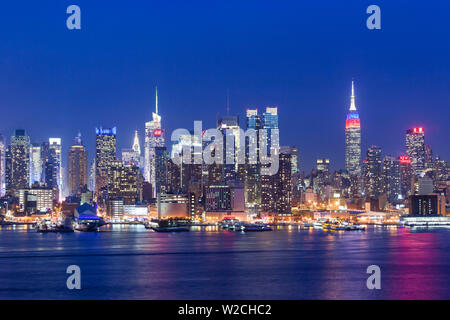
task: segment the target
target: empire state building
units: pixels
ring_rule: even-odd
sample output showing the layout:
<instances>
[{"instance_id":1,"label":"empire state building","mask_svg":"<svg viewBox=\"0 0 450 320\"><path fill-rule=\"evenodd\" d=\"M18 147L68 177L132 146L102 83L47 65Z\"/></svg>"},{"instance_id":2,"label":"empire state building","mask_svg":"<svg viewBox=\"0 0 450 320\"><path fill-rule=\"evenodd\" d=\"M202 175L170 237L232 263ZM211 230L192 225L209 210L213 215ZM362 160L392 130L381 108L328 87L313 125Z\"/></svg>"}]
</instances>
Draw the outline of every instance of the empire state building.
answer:
<instances>
[{"instance_id":1,"label":"empire state building","mask_svg":"<svg viewBox=\"0 0 450 320\"><path fill-rule=\"evenodd\" d=\"M346 169L350 175L360 176L361 172L361 131L359 114L356 108L355 102L354 85L352 80L352 86L351 101L349 111L346 118L345 133L345 161Z\"/></svg>"}]
</instances>

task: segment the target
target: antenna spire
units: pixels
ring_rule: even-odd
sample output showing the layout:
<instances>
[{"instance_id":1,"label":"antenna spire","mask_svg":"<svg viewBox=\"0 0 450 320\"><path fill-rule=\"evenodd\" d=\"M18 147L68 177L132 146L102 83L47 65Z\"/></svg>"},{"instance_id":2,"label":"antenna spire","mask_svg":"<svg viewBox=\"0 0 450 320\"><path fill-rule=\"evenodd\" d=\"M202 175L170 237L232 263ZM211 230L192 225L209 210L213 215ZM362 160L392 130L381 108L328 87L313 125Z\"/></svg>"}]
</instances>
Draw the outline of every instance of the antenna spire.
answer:
<instances>
[{"instance_id":1,"label":"antenna spire","mask_svg":"<svg viewBox=\"0 0 450 320\"><path fill-rule=\"evenodd\" d=\"M155 86L156 95L155 104L155 113L158 114L158 95L157 86Z\"/></svg>"},{"instance_id":2,"label":"antenna spire","mask_svg":"<svg viewBox=\"0 0 450 320\"><path fill-rule=\"evenodd\" d=\"M356 111L357 110L356 108L355 101L354 86L354 82L352 78L352 83L351 100L350 109L348 110L352 111Z\"/></svg>"},{"instance_id":3,"label":"antenna spire","mask_svg":"<svg viewBox=\"0 0 450 320\"><path fill-rule=\"evenodd\" d=\"M227 97L225 98L227 98L226 102L227 106L227 117L229 114L229 89L227 89Z\"/></svg>"}]
</instances>

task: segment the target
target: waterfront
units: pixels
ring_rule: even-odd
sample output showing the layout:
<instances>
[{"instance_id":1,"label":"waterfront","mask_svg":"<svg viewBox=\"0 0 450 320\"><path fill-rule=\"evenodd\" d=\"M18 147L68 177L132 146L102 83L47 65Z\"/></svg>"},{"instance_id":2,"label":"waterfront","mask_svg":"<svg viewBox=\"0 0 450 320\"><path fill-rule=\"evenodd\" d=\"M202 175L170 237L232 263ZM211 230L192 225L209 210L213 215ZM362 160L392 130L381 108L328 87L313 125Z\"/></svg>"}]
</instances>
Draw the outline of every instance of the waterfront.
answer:
<instances>
[{"instance_id":1,"label":"waterfront","mask_svg":"<svg viewBox=\"0 0 450 320\"><path fill-rule=\"evenodd\" d=\"M139 225L114 225L96 233L41 234L26 226L2 227L0 231L0 299L7 299L450 299L450 229L437 229L413 232L407 229L369 227L366 232L328 232L320 230L283 227L270 232L258 233L229 232L212 227L202 228L195 226L191 232L177 234L152 232ZM81 266L82 290L67 290L66 285L66 267L73 264ZM373 264L379 265L382 271L381 290L367 290L366 285L366 267Z\"/></svg>"}]
</instances>

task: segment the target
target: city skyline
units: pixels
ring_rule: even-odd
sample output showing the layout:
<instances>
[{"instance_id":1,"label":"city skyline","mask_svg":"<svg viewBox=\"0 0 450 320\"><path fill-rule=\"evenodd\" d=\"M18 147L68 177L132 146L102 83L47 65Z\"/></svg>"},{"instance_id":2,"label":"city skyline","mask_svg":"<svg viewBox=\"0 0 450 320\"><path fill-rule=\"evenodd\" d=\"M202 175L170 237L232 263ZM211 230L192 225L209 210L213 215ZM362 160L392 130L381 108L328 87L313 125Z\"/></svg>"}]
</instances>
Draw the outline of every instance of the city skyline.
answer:
<instances>
[{"instance_id":1,"label":"city skyline","mask_svg":"<svg viewBox=\"0 0 450 320\"><path fill-rule=\"evenodd\" d=\"M123 153L136 147L136 135L143 137L139 141L141 150L145 150L146 141L145 138L146 134L144 128L132 130L133 134L132 141L128 142L124 140L123 136L129 136L129 130L124 130L124 132L119 132L117 124L109 127L116 129L117 149L115 153L118 159L122 159ZM308 153L298 144L288 144L283 141L283 133L286 129L281 124L280 137L280 146L285 145L294 146L298 148L300 153L300 172L307 174L315 167L316 160L322 158L319 156L307 160L304 155ZM30 138L30 146L39 145L44 142L57 139L62 148L62 159L63 168L67 170L68 160L67 155L72 146L73 138L66 145L59 136L48 137L41 141L36 141L29 132L30 128L17 128L13 130L24 130ZM364 155L367 149L374 145L381 147L383 151L382 155L395 157L402 156L407 154L404 138L398 142L396 149L400 151L395 154L387 152L382 144L368 143L366 147L363 142L361 145L361 156L360 161L365 159ZM172 132L168 132L161 120L161 117L159 113L152 112L152 120L144 121L145 125L149 125L157 121L156 128L162 128L163 144L165 139L165 144L169 151L169 155L174 141L169 140ZM320 155L323 157L330 159L330 170L339 170L346 169L345 160L345 133L342 148L344 159L340 159L324 151ZM95 146L90 146L95 144L95 138L98 128L107 127L99 125L91 129L94 132L93 141L88 141L85 134L79 131L78 135L83 138L83 144L88 151L92 148L91 153L89 153L88 162L90 166L95 158ZM360 109L356 110L356 95L354 85L355 80L351 80L351 94L349 95L350 107L346 107L351 111L347 114L346 127L348 124L348 117L352 112L358 114ZM230 116L237 116L237 119L244 118L245 112L251 108L247 108L238 113L230 114ZM155 99L153 110L158 112L158 98L157 87L155 86ZM6 142L6 146L10 144L13 133L10 137L7 133L0 132ZM427 127L419 126L414 127L422 130L427 131L426 145L431 145ZM441 155L446 153L440 152L433 149L433 157L439 156L442 159L447 159ZM245 129L246 127L244 119L239 121L241 128ZM364 132L365 122L361 127L360 134L364 138ZM217 117L226 115L230 110L226 110L225 114L217 112ZM205 123L209 123L211 119L196 119ZM272 107L270 106L255 107L256 110L264 110L265 107ZM184 129L193 130L193 122L190 128L188 124ZM412 128L405 128L402 133L409 130L414 130ZM170 122L170 119L164 119L164 121ZM144 169L144 177L146 171L151 169ZM343 167L338 166L342 161ZM306 166L311 163L310 167ZM359 117L358 119L358 127L359 125ZM322 149L326 149L325 145ZM282 117L282 114L277 115ZM213 126L208 128L215 128ZM32 151L30 150L30 156Z\"/></svg>"}]
</instances>

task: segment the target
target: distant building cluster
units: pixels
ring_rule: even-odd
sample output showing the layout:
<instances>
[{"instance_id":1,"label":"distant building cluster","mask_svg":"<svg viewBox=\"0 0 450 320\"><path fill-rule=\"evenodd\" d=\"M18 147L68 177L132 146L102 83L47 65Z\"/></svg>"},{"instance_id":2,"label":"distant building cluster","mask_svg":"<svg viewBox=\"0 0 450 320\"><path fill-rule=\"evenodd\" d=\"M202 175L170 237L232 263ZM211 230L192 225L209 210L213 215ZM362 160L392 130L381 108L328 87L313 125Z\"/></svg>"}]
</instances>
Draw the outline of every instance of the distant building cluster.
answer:
<instances>
[{"instance_id":1,"label":"distant building cluster","mask_svg":"<svg viewBox=\"0 0 450 320\"><path fill-rule=\"evenodd\" d=\"M216 129L224 137L223 150L214 149L212 154L221 153L228 159L236 159L232 162L207 164L199 154L213 142L191 132L182 135L167 148L161 116L158 112L158 94L156 90L155 110L150 121L146 122L142 150L137 129L130 147L117 152L117 128L95 128L95 150L91 165L80 133L75 137L67 153L66 169L62 165L62 140L55 137L41 143L33 143L25 130L16 130L9 143L0 135L0 208L3 212L12 211L18 215L30 215L60 210L64 211L68 206L89 203L96 206L110 218L119 219L128 216L141 217L153 212L161 217L170 216L219 220L227 216L258 216L289 217L301 211L318 209L387 211L404 208L419 214L443 212L449 200L450 174L449 163L432 154L432 148L425 143L425 130L422 126L406 130L404 154L383 156L380 146L371 145L363 155L361 148L361 121L356 106L354 85L352 81L350 106L345 122L345 169L332 172L330 158L317 158L315 167L308 175L300 170L300 152L296 146L280 146L271 133L279 130L278 107L266 107L261 114L256 108L247 108L245 116L245 126L241 127L239 116L224 115L218 116ZM277 170L275 174L263 174L268 165L264 158L277 155ZM178 156L191 159L178 164L174 159ZM238 160L239 150L244 150L244 162ZM256 135L243 134L243 130L254 130ZM265 137L260 137L261 130L265 130Z\"/></svg>"}]
</instances>

